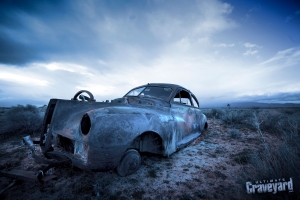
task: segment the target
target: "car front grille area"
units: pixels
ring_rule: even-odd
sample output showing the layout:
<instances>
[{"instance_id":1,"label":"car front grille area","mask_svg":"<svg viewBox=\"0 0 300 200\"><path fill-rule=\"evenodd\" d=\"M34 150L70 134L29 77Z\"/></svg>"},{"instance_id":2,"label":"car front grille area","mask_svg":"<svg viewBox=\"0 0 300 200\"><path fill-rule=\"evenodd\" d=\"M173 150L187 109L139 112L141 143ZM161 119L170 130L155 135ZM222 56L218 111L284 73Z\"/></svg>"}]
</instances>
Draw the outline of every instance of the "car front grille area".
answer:
<instances>
[{"instance_id":1,"label":"car front grille area","mask_svg":"<svg viewBox=\"0 0 300 200\"><path fill-rule=\"evenodd\" d=\"M69 139L69 138L59 135L59 143L62 148L66 151L73 154L74 156L75 157L80 159L85 163L87 163L88 157L88 150L89 148L87 143L81 142Z\"/></svg>"},{"instance_id":2,"label":"car front grille area","mask_svg":"<svg viewBox=\"0 0 300 200\"><path fill-rule=\"evenodd\" d=\"M59 137L59 145L66 151L72 153L74 152L74 141L68 138L64 137L60 135L58 135Z\"/></svg>"},{"instance_id":3,"label":"car front grille area","mask_svg":"<svg viewBox=\"0 0 300 200\"><path fill-rule=\"evenodd\" d=\"M88 145L85 143L77 141L75 141L74 150L74 154L75 156L80 158L81 159L86 163L87 162L88 154Z\"/></svg>"}]
</instances>

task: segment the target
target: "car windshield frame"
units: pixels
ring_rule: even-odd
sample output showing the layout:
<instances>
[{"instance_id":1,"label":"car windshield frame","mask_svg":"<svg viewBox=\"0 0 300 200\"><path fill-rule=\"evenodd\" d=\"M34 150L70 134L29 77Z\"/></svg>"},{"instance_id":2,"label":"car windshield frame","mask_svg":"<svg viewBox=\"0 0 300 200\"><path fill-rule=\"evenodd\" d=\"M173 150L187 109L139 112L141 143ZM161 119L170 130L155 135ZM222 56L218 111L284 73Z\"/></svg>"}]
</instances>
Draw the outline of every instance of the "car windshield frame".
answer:
<instances>
[{"instance_id":1,"label":"car windshield frame","mask_svg":"<svg viewBox=\"0 0 300 200\"><path fill-rule=\"evenodd\" d=\"M168 100L169 99L173 92L173 88L168 86L145 86L137 88L136 88L129 91L124 97L132 97L130 96L139 97L157 98L159 99L166 100ZM158 95L159 92L164 92L162 91L169 92L167 95L167 96ZM132 93L136 93L138 95L129 95ZM157 90L159 88L162 90ZM148 92L150 91L154 93L152 93ZM147 92L149 94L144 94ZM153 95L150 95L151 94Z\"/></svg>"}]
</instances>

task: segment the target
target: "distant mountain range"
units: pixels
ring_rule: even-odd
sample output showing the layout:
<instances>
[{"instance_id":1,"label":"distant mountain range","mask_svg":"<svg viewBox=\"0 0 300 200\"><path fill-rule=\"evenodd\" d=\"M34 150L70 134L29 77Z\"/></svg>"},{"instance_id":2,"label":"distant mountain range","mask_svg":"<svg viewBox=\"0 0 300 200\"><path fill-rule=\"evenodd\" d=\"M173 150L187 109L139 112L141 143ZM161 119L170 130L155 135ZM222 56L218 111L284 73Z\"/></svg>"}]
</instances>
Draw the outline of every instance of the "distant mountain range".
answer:
<instances>
[{"instance_id":1,"label":"distant mountain range","mask_svg":"<svg viewBox=\"0 0 300 200\"><path fill-rule=\"evenodd\" d=\"M230 104L230 108L279 108L288 107L292 108L295 107L299 107L300 109L300 104L292 103L269 103L251 102L231 102L233 103L229 103ZM203 103L202 106L200 103L200 107L203 108L212 108L217 107L224 108L228 108L228 103Z\"/></svg>"}]
</instances>

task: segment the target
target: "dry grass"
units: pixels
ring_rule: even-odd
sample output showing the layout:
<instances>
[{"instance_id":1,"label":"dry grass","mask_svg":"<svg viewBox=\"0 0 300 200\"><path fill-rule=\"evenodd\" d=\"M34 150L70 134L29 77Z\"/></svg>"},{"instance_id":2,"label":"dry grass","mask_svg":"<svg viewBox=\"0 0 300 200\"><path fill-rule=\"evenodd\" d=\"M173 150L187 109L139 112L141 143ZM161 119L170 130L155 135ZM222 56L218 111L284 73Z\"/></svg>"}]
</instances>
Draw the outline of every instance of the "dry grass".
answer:
<instances>
[{"instance_id":1,"label":"dry grass","mask_svg":"<svg viewBox=\"0 0 300 200\"><path fill-rule=\"evenodd\" d=\"M242 124L244 127L255 128L259 134L262 145L265 147L254 153L252 152L244 151L234 157L234 160L241 165L250 164L250 166L245 167L241 175L238 180L242 186L247 181L252 180L253 182L259 180L266 180L284 178L288 179L293 176L294 184L294 192L291 194L280 194L279 198L292 199L300 198L300 191L295 188L300 188L300 173L299 169L300 165L300 117L298 109L270 110L266 109L242 110L230 110L212 109L210 114L214 117L223 121L228 126L236 128L240 128ZM229 134L231 138L240 138L240 132L236 129L232 129ZM270 135L280 141L279 143L270 143L265 140L266 135ZM262 195L254 197L263 199L268 198L276 198L271 194L262 194Z\"/></svg>"}]
</instances>

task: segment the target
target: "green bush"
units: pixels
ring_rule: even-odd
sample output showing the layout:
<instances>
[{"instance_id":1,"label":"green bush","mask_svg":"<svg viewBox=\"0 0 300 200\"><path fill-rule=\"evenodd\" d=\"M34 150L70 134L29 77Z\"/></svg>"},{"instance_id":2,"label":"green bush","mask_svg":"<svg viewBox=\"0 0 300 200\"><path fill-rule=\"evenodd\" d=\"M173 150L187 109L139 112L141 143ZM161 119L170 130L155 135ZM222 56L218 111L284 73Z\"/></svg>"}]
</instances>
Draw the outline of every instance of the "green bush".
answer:
<instances>
[{"instance_id":1,"label":"green bush","mask_svg":"<svg viewBox=\"0 0 300 200\"><path fill-rule=\"evenodd\" d=\"M2 137L9 137L15 135L32 135L39 134L41 130L43 117L36 106L30 105L23 106L21 105L17 105L19 106L14 106L12 107L7 111L3 114L3 131L1 134Z\"/></svg>"}]
</instances>

